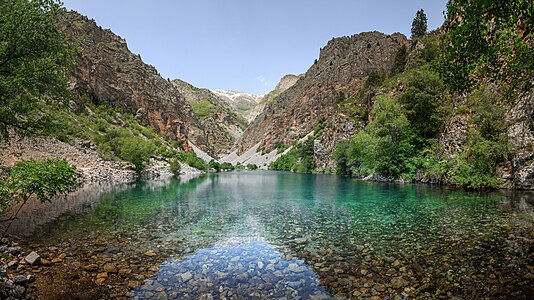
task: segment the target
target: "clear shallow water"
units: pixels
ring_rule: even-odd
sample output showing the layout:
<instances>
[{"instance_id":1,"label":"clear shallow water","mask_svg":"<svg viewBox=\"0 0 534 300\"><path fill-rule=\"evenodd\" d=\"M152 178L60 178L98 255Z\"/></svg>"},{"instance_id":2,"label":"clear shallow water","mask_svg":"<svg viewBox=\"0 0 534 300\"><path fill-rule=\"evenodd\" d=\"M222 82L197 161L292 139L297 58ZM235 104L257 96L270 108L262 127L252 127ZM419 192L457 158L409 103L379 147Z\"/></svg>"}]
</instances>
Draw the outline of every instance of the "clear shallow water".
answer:
<instances>
[{"instance_id":1,"label":"clear shallow water","mask_svg":"<svg viewBox=\"0 0 534 300\"><path fill-rule=\"evenodd\" d=\"M112 282L138 280L138 286L131 285L130 297L135 299L190 298L315 299L380 297L402 295L424 299L449 298L456 295L469 299L529 299L534 282L528 274L532 272L532 213L533 198L527 193L474 193L424 185L399 185L364 182L337 176L260 172L241 172L206 176L183 183L177 180L137 184L128 189L117 189L101 195L96 206L82 213L65 214L57 220L39 228L29 240L45 249L51 246L63 247L83 258L85 264L91 247L115 246L126 256L122 260L110 254L107 259L133 271L121 277L107 279ZM160 260L148 273L143 264L151 265L141 253L153 251ZM96 263L100 257L92 256Z\"/></svg>"}]
</instances>

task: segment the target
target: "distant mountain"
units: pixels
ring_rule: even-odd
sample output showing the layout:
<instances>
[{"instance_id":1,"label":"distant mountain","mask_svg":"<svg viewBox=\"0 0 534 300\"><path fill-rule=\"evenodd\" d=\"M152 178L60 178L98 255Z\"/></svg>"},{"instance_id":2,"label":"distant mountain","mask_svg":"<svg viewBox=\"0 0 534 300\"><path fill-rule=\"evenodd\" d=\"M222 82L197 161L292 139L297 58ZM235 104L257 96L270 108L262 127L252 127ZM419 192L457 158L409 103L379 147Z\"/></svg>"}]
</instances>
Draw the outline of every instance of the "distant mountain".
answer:
<instances>
[{"instance_id":1,"label":"distant mountain","mask_svg":"<svg viewBox=\"0 0 534 300\"><path fill-rule=\"evenodd\" d=\"M185 100L190 104L196 116L201 122L209 143L215 147L216 155L223 155L228 154L235 142L240 138L248 123L243 117L237 114L234 110L227 102L228 100L221 97L209 90L198 88L186 82L177 79L172 81L179 93L184 96Z\"/></svg>"},{"instance_id":2,"label":"distant mountain","mask_svg":"<svg viewBox=\"0 0 534 300\"><path fill-rule=\"evenodd\" d=\"M261 102L265 95L256 95L243 92L226 90L211 90L211 92L218 96L229 104L233 109L250 123L252 122L257 115L252 113L255 107Z\"/></svg>"},{"instance_id":3,"label":"distant mountain","mask_svg":"<svg viewBox=\"0 0 534 300\"><path fill-rule=\"evenodd\" d=\"M227 90L210 90L216 95L228 103L233 109L250 123L262 112L266 104L271 102L274 98L294 85L303 75L298 75L288 74L283 77L276 86L274 90L266 94L256 95L243 92Z\"/></svg>"}]
</instances>

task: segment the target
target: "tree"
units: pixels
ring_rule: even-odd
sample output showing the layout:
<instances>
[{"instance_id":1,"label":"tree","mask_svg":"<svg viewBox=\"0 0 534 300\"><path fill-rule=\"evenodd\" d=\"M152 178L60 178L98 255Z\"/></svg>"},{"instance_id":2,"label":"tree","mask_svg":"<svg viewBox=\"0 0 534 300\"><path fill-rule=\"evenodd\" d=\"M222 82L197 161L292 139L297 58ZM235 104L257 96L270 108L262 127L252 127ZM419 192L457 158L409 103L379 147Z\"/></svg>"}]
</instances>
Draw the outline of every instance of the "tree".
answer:
<instances>
[{"instance_id":1,"label":"tree","mask_svg":"<svg viewBox=\"0 0 534 300\"><path fill-rule=\"evenodd\" d=\"M122 140L122 144L120 148L120 156L121 158L134 164L137 173L140 173L144 170L155 150L154 144L150 141L141 139L130 138L126 138Z\"/></svg>"},{"instance_id":2,"label":"tree","mask_svg":"<svg viewBox=\"0 0 534 300\"><path fill-rule=\"evenodd\" d=\"M448 86L457 92L466 92L486 79L503 84L512 90L517 88L526 89L530 88L534 79L534 13L534 7L531 0L502 0L498 1L476 0L452 0L447 4L447 20L443 27L447 34L444 54L437 65L440 75Z\"/></svg>"},{"instance_id":3,"label":"tree","mask_svg":"<svg viewBox=\"0 0 534 300\"><path fill-rule=\"evenodd\" d=\"M412 23L411 34L412 34L412 38L416 38L424 36L427 32L427 18L425 13L423 9L419 9L421 10L417 11L416 15Z\"/></svg>"},{"instance_id":4,"label":"tree","mask_svg":"<svg viewBox=\"0 0 534 300\"><path fill-rule=\"evenodd\" d=\"M390 71L390 76L393 76L400 73L404 72L406 63L407 62L408 54L406 45L402 45L397 52L394 59L393 65Z\"/></svg>"},{"instance_id":5,"label":"tree","mask_svg":"<svg viewBox=\"0 0 534 300\"><path fill-rule=\"evenodd\" d=\"M352 175L360 176L364 176L377 173L382 173L389 176L396 177L400 176L411 170L408 168L409 158L413 155L414 149L412 142L412 135L409 122L400 105L392 98L385 96L378 96L372 112L374 119L362 130L353 135L348 146L341 144L339 152L345 150L346 155L337 154L338 159L342 159L345 166Z\"/></svg>"},{"instance_id":6,"label":"tree","mask_svg":"<svg viewBox=\"0 0 534 300\"><path fill-rule=\"evenodd\" d=\"M432 138L436 138L441 129L446 116L447 105L445 99L446 89L443 83L437 74L425 67L414 70L406 74L406 80L404 92L398 96L398 100L402 105L405 111L410 124L419 140L420 146Z\"/></svg>"},{"instance_id":7,"label":"tree","mask_svg":"<svg viewBox=\"0 0 534 300\"><path fill-rule=\"evenodd\" d=\"M38 161L31 159L17 162L11 170L8 177L0 180L0 212L9 206L20 203L20 207L12 217L4 221L10 221L14 219L32 195L36 195L41 202L51 201L53 197L59 194L65 194L77 185L75 174L75 167L68 164L65 160L53 158ZM9 224L4 233L9 229Z\"/></svg>"},{"instance_id":8,"label":"tree","mask_svg":"<svg viewBox=\"0 0 534 300\"><path fill-rule=\"evenodd\" d=\"M209 169L213 169L215 172L219 172L221 168L220 163L213 159L208 163Z\"/></svg>"},{"instance_id":9,"label":"tree","mask_svg":"<svg viewBox=\"0 0 534 300\"><path fill-rule=\"evenodd\" d=\"M61 102L68 96L67 73L70 68L72 56L61 33L56 28L56 24L63 10L58 0L1 0L0 5L0 138L8 139L8 129L15 129L22 133L40 132L50 127L51 122L40 116L35 114L39 101L44 100L55 103Z\"/></svg>"}]
</instances>

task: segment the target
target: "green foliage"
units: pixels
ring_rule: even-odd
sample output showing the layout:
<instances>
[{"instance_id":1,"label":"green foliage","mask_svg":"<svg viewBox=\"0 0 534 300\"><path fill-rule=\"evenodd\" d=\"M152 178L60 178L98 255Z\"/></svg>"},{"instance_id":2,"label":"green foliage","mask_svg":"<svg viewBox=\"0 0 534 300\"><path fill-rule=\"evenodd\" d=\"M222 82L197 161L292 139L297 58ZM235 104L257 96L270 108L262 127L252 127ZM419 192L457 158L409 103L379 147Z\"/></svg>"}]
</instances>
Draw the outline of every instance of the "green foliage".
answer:
<instances>
[{"instance_id":1,"label":"green foliage","mask_svg":"<svg viewBox=\"0 0 534 300\"><path fill-rule=\"evenodd\" d=\"M314 158L314 143L312 137L304 142L296 145L287 153L278 158L277 160L270 164L269 169L273 170L290 171L305 173L311 172L315 169Z\"/></svg>"},{"instance_id":2,"label":"green foliage","mask_svg":"<svg viewBox=\"0 0 534 300\"><path fill-rule=\"evenodd\" d=\"M69 95L66 77L71 65L72 53L66 45L63 36L56 30L56 23L63 10L59 1L51 0L2 0L0 6L0 137L7 138L9 127L18 130L21 134L46 132L52 123L36 110L39 101L46 100L51 104L63 103Z\"/></svg>"},{"instance_id":3,"label":"green foliage","mask_svg":"<svg viewBox=\"0 0 534 300\"><path fill-rule=\"evenodd\" d=\"M513 151L507 140L506 130L508 126L505 120L505 111L498 95L490 92L482 88L470 95L469 102L472 106L473 114L471 120L472 126L462 153L453 160L451 168L448 173L450 183L475 189L484 188L495 188L501 183L495 176L496 169L499 164L509 159Z\"/></svg>"},{"instance_id":4,"label":"green foliage","mask_svg":"<svg viewBox=\"0 0 534 300\"><path fill-rule=\"evenodd\" d=\"M65 194L77 185L75 174L75 167L68 164L65 160L52 158L37 161L32 159L19 161L12 168L8 177L0 180L0 211L2 211L8 206L21 202L24 204L32 195L36 195L38 199L42 202L50 201L55 196L59 194Z\"/></svg>"},{"instance_id":5,"label":"green foliage","mask_svg":"<svg viewBox=\"0 0 534 300\"><path fill-rule=\"evenodd\" d=\"M348 165L348 159L347 154L349 145L348 141L344 140L339 142L334 152L334 160L335 158L337 164L337 168L336 170L337 174L349 174Z\"/></svg>"},{"instance_id":6,"label":"green foliage","mask_svg":"<svg viewBox=\"0 0 534 300\"><path fill-rule=\"evenodd\" d=\"M499 136L504 134L508 124L505 121L505 111L498 95L487 91L484 88L471 94L469 98L470 103L473 108L472 122L476 125L483 138L490 139L499 138Z\"/></svg>"},{"instance_id":7,"label":"green foliage","mask_svg":"<svg viewBox=\"0 0 534 300\"><path fill-rule=\"evenodd\" d=\"M189 152L182 150L176 154L176 158L181 161L192 167L200 170L206 172L208 171L208 164L203 160L196 155L193 151Z\"/></svg>"},{"instance_id":8,"label":"green foliage","mask_svg":"<svg viewBox=\"0 0 534 300\"><path fill-rule=\"evenodd\" d=\"M134 135L131 131L123 128L113 128L106 133L97 137L95 140L98 146L98 151L101 157L111 160L117 158L119 158L132 163L135 167L137 172L139 173L143 171L156 149L153 142L142 137Z\"/></svg>"},{"instance_id":9,"label":"green foliage","mask_svg":"<svg viewBox=\"0 0 534 300\"><path fill-rule=\"evenodd\" d=\"M255 164L247 164L246 167L247 170L257 170L258 168L259 167Z\"/></svg>"},{"instance_id":10,"label":"green foliage","mask_svg":"<svg viewBox=\"0 0 534 300\"><path fill-rule=\"evenodd\" d=\"M414 172L410 159L414 152L413 137L409 122L401 107L395 100L385 96L379 96L376 101L372 112L374 119L363 130L358 132L353 136L348 144L342 143L338 146L337 153L338 162L346 172L356 176L363 176L377 173L381 173L393 177L398 177L404 174Z\"/></svg>"},{"instance_id":11,"label":"green foliage","mask_svg":"<svg viewBox=\"0 0 534 300\"><path fill-rule=\"evenodd\" d=\"M531 0L502 0L498 1L478 0L455 0L448 3L447 10L447 21L444 27L448 34L445 42L446 48L443 55L436 66L447 85L454 90L460 92L465 92L481 82L481 79L486 78L504 83L513 89L516 87L529 88L534 77L534 44L532 40L534 33L534 6Z\"/></svg>"},{"instance_id":12,"label":"green foliage","mask_svg":"<svg viewBox=\"0 0 534 300\"><path fill-rule=\"evenodd\" d=\"M149 161L151 156L154 152L155 148L153 142L142 139L131 138L128 138L121 140L122 144L120 147L120 158L121 158L134 164L137 174L144 170L146 166Z\"/></svg>"},{"instance_id":13,"label":"green foliage","mask_svg":"<svg viewBox=\"0 0 534 300\"><path fill-rule=\"evenodd\" d=\"M208 117L212 116L216 109L215 105L213 105L210 101L206 99L201 99L203 100L191 102L191 106L196 116L200 119L204 119Z\"/></svg>"},{"instance_id":14,"label":"green foliage","mask_svg":"<svg viewBox=\"0 0 534 300\"><path fill-rule=\"evenodd\" d=\"M424 146L427 139L436 138L447 116L449 110L446 99L446 89L439 76L432 71L427 67L421 67L405 74L403 81L406 87L403 93L398 96L398 100L406 111L406 115L415 134L418 139L419 145Z\"/></svg>"},{"instance_id":15,"label":"green foliage","mask_svg":"<svg viewBox=\"0 0 534 300\"><path fill-rule=\"evenodd\" d=\"M220 164L220 169L222 170L231 171L235 169L235 166L228 162L224 162Z\"/></svg>"},{"instance_id":16,"label":"green foliage","mask_svg":"<svg viewBox=\"0 0 534 300\"><path fill-rule=\"evenodd\" d=\"M216 172L220 172L221 167L219 162L218 162L213 159L209 162L208 167L209 165L209 169L213 169Z\"/></svg>"},{"instance_id":17,"label":"green foliage","mask_svg":"<svg viewBox=\"0 0 534 300\"><path fill-rule=\"evenodd\" d=\"M181 165L178 159L176 158L172 159L171 159L169 163L170 163L170 170L173 174L177 176L180 174L181 170Z\"/></svg>"},{"instance_id":18,"label":"green foliage","mask_svg":"<svg viewBox=\"0 0 534 300\"><path fill-rule=\"evenodd\" d=\"M399 73L400 73L404 72L406 63L407 61L408 54L406 45L402 45L397 52L394 59L393 65L390 71L390 76L393 76Z\"/></svg>"},{"instance_id":19,"label":"green foliage","mask_svg":"<svg viewBox=\"0 0 534 300\"><path fill-rule=\"evenodd\" d=\"M412 23L411 31L412 37L413 38L417 38L421 37L425 35L427 31L427 18L425 13L423 9L419 9L421 10L417 11L416 15Z\"/></svg>"},{"instance_id":20,"label":"green foliage","mask_svg":"<svg viewBox=\"0 0 534 300\"><path fill-rule=\"evenodd\" d=\"M479 131L473 130L469 135L466 147L467 151L462 152L453 162L452 166L448 172L449 182L461 186L473 189L488 188L495 188L500 184L500 180L495 177L495 173L498 163L506 159L510 152L505 138L500 140L489 140L483 137Z\"/></svg>"}]
</instances>

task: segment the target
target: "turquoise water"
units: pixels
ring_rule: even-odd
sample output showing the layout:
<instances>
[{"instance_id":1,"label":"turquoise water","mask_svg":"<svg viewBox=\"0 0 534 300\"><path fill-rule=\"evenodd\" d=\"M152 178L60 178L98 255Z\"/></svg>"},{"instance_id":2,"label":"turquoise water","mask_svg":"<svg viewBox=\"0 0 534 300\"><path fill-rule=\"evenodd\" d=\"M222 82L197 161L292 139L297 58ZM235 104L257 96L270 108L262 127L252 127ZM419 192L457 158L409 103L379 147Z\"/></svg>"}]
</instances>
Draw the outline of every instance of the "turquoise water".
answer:
<instances>
[{"instance_id":1,"label":"turquoise water","mask_svg":"<svg viewBox=\"0 0 534 300\"><path fill-rule=\"evenodd\" d=\"M421 299L449 298L456 296L466 299L529 299L534 282L528 273L532 273L532 213L533 197L524 193L475 193L426 185L400 185L365 182L337 176L265 172L242 172L211 175L183 182L176 179L159 182L142 182L105 193L90 207L80 212L67 213L55 221L40 227L29 240L44 247L78 242L87 247L96 244L117 247L123 252L140 254L139 264L143 264L143 253L150 250L157 254L157 268L146 274L146 268L140 268L137 287L132 287L128 296L134 299L221 299L312 299L386 297L407 297Z\"/></svg>"}]
</instances>

